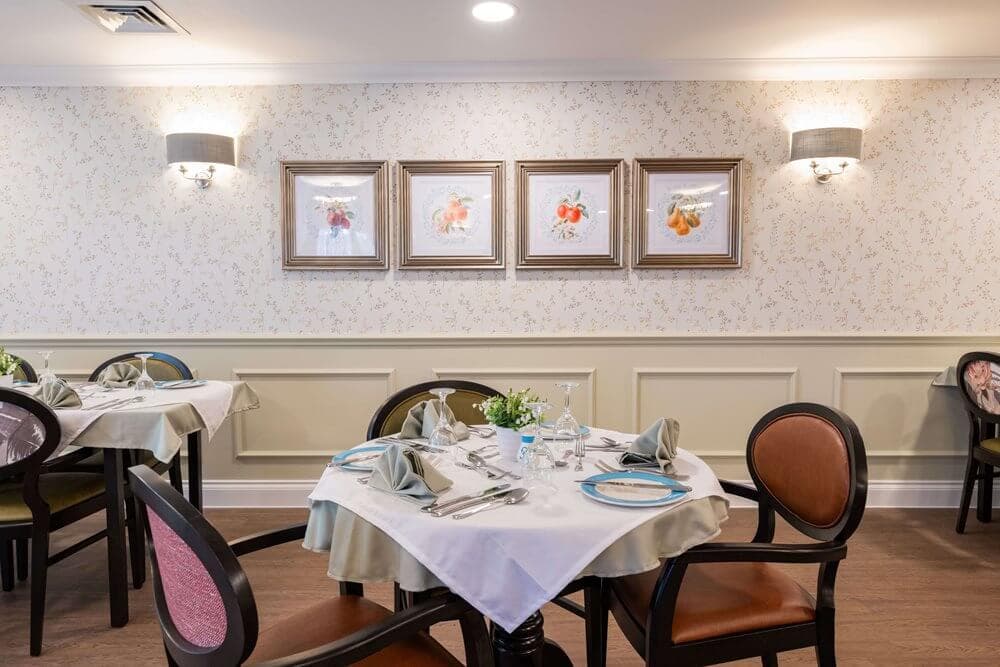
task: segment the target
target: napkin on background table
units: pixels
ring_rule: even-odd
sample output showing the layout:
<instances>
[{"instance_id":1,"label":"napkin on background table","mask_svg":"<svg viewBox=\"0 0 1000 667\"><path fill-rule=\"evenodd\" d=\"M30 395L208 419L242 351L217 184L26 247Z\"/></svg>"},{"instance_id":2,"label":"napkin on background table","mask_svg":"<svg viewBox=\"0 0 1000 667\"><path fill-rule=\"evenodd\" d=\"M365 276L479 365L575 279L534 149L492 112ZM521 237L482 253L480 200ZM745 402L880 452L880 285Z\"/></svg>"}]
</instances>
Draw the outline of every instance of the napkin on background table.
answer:
<instances>
[{"instance_id":1,"label":"napkin on background table","mask_svg":"<svg viewBox=\"0 0 1000 667\"><path fill-rule=\"evenodd\" d=\"M66 384L65 381L59 380L42 384L33 396L53 409L77 408L82 406L82 402L77 392Z\"/></svg>"},{"instance_id":2,"label":"napkin on background table","mask_svg":"<svg viewBox=\"0 0 1000 667\"><path fill-rule=\"evenodd\" d=\"M374 463L368 486L374 488L404 497L423 504L434 501L441 492L451 487L453 482L439 471L412 448L404 445L393 444L388 446L381 456Z\"/></svg>"},{"instance_id":3,"label":"napkin on background table","mask_svg":"<svg viewBox=\"0 0 1000 667\"><path fill-rule=\"evenodd\" d=\"M125 362L117 362L110 365L102 371L96 381L97 384L106 388L127 388L132 386L141 375L140 371L132 365Z\"/></svg>"},{"instance_id":4,"label":"napkin on background table","mask_svg":"<svg viewBox=\"0 0 1000 667\"><path fill-rule=\"evenodd\" d=\"M633 443L619 459L619 463L623 465L657 465L662 471L666 471L677 454L677 450L679 438L679 423L673 418L660 418L635 439Z\"/></svg>"},{"instance_id":5,"label":"napkin on background table","mask_svg":"<svg viewBox=\"0 0 1000 667\"><path fill-rule=\"evenodd\" d=\"M401 429L399 437L404 439L417 438L430 438L439 417L438 406L440 402L437 398L417 403L409 410ZM451 408L445 405L445 412L458 440L468 439L469 435L468 427L462 422L456 420Z\"/></svg>"}]
</instances>

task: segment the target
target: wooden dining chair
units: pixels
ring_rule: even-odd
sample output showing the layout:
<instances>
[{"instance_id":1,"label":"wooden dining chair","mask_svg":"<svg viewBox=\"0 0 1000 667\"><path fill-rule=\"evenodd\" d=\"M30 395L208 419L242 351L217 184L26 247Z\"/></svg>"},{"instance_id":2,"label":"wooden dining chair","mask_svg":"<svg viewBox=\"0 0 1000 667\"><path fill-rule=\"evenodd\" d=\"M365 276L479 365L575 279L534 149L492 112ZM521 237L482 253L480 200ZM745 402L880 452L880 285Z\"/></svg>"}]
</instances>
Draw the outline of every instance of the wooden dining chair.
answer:
<instances>
[{"instance_id":1,"label":"wooden dining chair","mask_svg":"<svg viewBox=\"0 0 1000 667\"><path fill-rule=\"evenodd\" d=\"M867 469L865 447L856 425L847 415L828 407L810 403L794 403L772 410L754 426L747 443L747 464L756 489L722 480L722 488L729 493L758 502L758 527L751 543L706 543L665 561L660 569L606 581L607 597L614 617L634 648L649 666L714 664L758 656L765 667L777 665L777 653L814 645L819 666L835 666L834 588L839 564L847 555L847 541L862 521L867 493ZM819 564L819 575L815 598L775 566L779 563ZM800 532L816 542L800 544L774 544L775 511Z\"/></svg>"},{"instance_id":2,"label":"wooden dining chair","mask_svg":"<svg viewBox=\"0 0 1000 667\"><path fill-rule=\"evenodd\" d=\"M14 355L12 355L18 363L18 365L13 374L14 380L18 382L18 380L30 383L38 383L38 377L35 370L28 361L21 357Z\"/></svg>"},{"instance_id":3,"label":"wooden dining chair","mask_svg":"<svg viewBox=\"0 0 1000 667\"><path fill-rule=\"evenodd\" d=\"M956 529L959 534L964 533L974 485L978 482L977 518L984 524L992 520L993 480L1000 475L996 470L1000 465L1000 355L984 352L971 352L961 357L956 368L959 388L969 417L970 429L968 457Z\"/></svg>"},{"instance_id":4,"label":"wooden dining chair","mask_svg":"<svg viewBox=\"0 0 1000 667\"><path fill-rule=\"evenodd\" d=\"M484 416L475 405L488 398L500 395L500 392L486 385L466 380L437 380L412 385L398 391L386 400L375 412L370 422L367 432L367 439L370 440L399 432L410 408L423 401L437 398L429 390L436 388L450 388L456 391L447 398L447 403L454 413L457 420L470 424L483 423Z\"/></svg>"},{"instance_id":5,"label":"wooden dining chair","mask_svg":"<svg viewBox=\"0 0 1000 667\"><path fill-rule=\"evenodd\" d=\"M47 568L106 537L108 531L102 530L54 554L49 554L49 533L109 507L103 475L88 473L42 473L43 463L57 449L61 436L61 428L53 410L22 392L0 388L0 475L10 479L0 484L0 566L5 591L13 589L12 541L31 540L30 582L30 654L36 657L41 652L45 606ZM20 579L28 578L27 559L18 557L18 575ZM109 570L114 566L109 557Z\"/></svg>"},{"instance_id":6,"label":"wooden dining chair","mask_svg":"<svg viewBox=\"0 0 1000 667\"><path fill-rule=\"evenodd\" d=\"M128 472L133 491L144 507L152 566L155 602L169 663L181 667L226 667L245 664L272 667L298 665L344 665L453 667L462 664L427 633L431 626L456 619L461 625L468 665L485 667L493 664L492 650L482 615L454 595L438 596L396 614L364 598L361 583L341 583L341 595L325 599L259 630L258 614L250 583L237 558L271 546L304 539L305 524L254 535L229 544L187 500L146 466L134 466Z\"/></svg>"}]
</instances>

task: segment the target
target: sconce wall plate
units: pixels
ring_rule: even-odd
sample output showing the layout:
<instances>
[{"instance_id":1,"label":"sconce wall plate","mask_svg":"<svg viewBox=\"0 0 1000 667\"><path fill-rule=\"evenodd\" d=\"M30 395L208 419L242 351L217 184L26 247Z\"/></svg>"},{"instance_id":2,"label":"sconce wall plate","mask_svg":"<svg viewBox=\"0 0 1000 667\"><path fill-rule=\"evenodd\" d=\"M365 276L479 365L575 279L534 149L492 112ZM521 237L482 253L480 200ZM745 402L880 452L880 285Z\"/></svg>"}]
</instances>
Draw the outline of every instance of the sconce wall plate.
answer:
<instances>
[{"instance_id":1,"label":"sconce wall plate","mask_svg":"<svg viewBox=\"0 0 1000 667\"><path fill-rule=\"evenodd\" d=\"M842 174L852 161L860 161L863 135L861 128L839 127L829 127L804 130L792 133L789 161L804 160L808 159L817 183L828 184L835 175ZM824 159L836 163L837 170L819 161Z\"/></svg>"},{"instance_id":2,"label":"sconce wall plate","mask_svg":"<svg viewBox=\"0 0 1000 667\"><path fill-rule=\"evenodd\" d=\"M201 190L209 186L216 170L215 165L222 164L235 166L235 142L233 137L223 135L200 133L175 133L166 135L167 161L170 165L177 164L181 174L189 180L193 180ZM199 163L208 165L205 169L188 176L189 170L184 163Z\"/></svg>"}]
</instances>

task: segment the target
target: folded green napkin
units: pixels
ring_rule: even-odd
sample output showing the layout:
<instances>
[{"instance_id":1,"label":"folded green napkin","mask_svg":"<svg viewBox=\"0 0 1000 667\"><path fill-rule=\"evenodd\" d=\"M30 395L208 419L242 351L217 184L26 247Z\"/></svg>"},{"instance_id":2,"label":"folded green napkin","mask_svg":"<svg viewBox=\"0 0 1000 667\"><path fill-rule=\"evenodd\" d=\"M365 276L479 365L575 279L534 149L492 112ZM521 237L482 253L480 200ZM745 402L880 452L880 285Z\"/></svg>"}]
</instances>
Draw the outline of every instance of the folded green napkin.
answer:
<instances>
[{"instance_id":1,"label":"folded green napkin","mask_svg":"<svg viewBox=\"0 0 1000 667\"><path fill-rule=\"evenodd\" d=\"M437 398L417 403L409 410L401 429L399 437L404 439L417 438L430 438L439 418L438 407L440 402ZM468 427L462 422L456 420L451 408L445 405L445 412L458 440L468 439L469 435Z\"/></svg>"},{"instance_id":2,"label":"folded green napkin","mask_svg":"<svg viewBox=\"0 0 1000 667\"><path fill-rule=\"evenodd\" d=\"M654 465L665 471L670 467L672 460L676 456L679 438L679 423L673 418L660 418L635 439L633 443L619 459L619 463L623 465Z\"/></svg>"},{"instance_id":3,"label":"folded green napkin","mask_svg":"<svg viewBox=\"0 0 1000 667\"><path fill-rule=\"evenodd\" d=\"M70 387L62 380L43 383L33 396L53 409L70 408L77 408L82 406L82 402L77 392Z\"/></svg>"},{"instance_id":4,"label":"folded green napkin","mask_svg":"<svg viewBox=\"0 0 1000 667\"><path fill-rule=\"evenodd\" d=\"M140 371L134 366L125 362L117 362L110 365L101 372L96 381L97 384L106 388L127 388L132 386L141 375Z\"/></svg>"},{"instance_id":5,"label":"folded green napkin","mask_svg":"<svg viewBox=\"0 0 1000 667\"><path fill-rule=\"evenodd\" d=\"M368 486L397 495L424 504L434 501L441 492L451 487L452 481L441 473L431 464L422 458L420 454L412 448L404 445L393 444L388 446L379 458L374 463Z\"/></svg>"}]
</instances>

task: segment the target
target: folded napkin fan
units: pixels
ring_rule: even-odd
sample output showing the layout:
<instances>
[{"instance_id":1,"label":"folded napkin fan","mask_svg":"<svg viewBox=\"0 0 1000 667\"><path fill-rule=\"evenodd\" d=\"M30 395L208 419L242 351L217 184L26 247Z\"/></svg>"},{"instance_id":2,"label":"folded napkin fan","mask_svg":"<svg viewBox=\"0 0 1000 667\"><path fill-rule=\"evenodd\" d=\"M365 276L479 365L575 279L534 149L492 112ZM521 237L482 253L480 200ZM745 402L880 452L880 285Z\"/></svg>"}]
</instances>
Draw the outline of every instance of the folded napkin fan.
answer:
<instances>
[{"instance_id":1,"label":"folded napkin fan","mask_svg":"<svg viewBox=\"0 0 1000 667\"><path fill-rule=\"evenodd\" d=\"M61 380L42 384L33 396L53 409L68 408L76 408L82 406L82 402L77 392L69 387L64 381Z\"/></svg>"},{"instance_id":2,"label":"folded napkin fan","mask_svg":"<svg viewBox=\"0 0 1000 667\"><path fill-rule=\"evenodd\" d=\"M441 473L412 448L404 445L393 444L388 446L379 458L374 463L368 486L397 495L424 504L434 501L441 492L451 487L453 482Z\"/></svg>"},{"instance_id":3,"label":"folded napkin fan","mask_svg":"<svg viewBox=\"0 0 1000 667\"><path fill-rule=\"evenodd\" d=\"M633 443L619 459L619 463L623 465L656 465L662 470L666 472L677 452L679 437L679 423L673 418L660 418L635 439Z\"/></svg>"},{"instance_id":4,"label":"folded napkin fan","mask_svg":"<svg viewBox=\"0 0 1000 667\"><path fill-rule=\"evenodd\" d=\"M96 381L97 384L106 388L127 388L132 386L141 375L140 371L134 366L125 362L117 362L110 365L101 372Z\"/></svg>"},{"instance_id":5,"label":"folded napkin fan","mask_svg":"<svg viewBox=\"0 0 1000 667\"><path fill-rule=\"evenodd\" d=\"M430 438L439 418L438 407L440 401L436 399L431 399L419 403L410 408L402 426L399 437L404 439L415 438ZM458 440L468 439L469 435L468 427L462 422L456 420L451 408L445 405L445 412Z\"/></svg>"}]
</instances>

